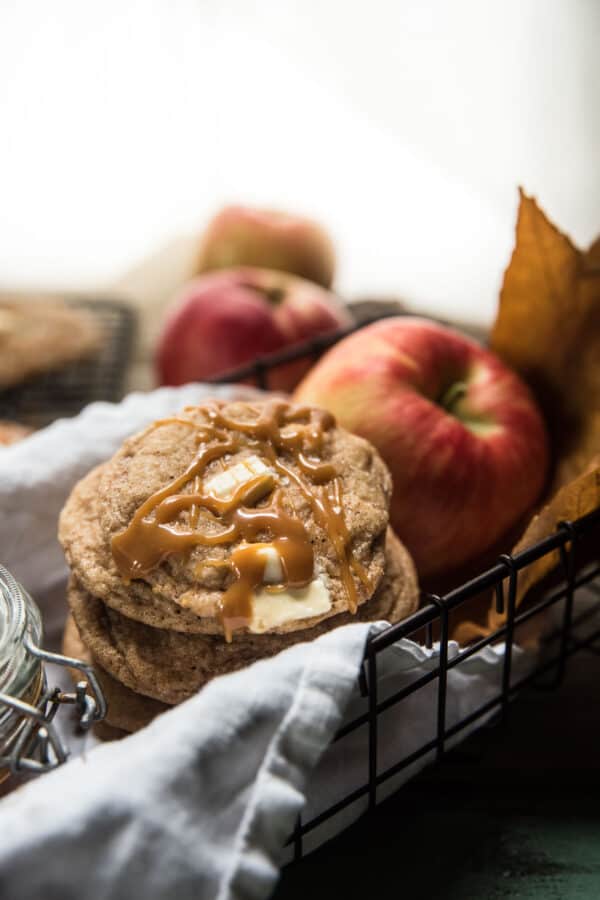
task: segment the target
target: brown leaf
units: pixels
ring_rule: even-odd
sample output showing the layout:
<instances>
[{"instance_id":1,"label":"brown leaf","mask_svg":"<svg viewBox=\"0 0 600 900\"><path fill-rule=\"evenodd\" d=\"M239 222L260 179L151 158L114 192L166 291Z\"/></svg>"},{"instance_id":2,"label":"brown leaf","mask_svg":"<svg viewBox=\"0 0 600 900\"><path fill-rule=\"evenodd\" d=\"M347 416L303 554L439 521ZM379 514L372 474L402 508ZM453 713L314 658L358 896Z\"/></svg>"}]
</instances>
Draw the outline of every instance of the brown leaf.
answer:
<instances>
[{"instance_id":1,"label":"brown leaf","mask_svg":"<svg viewBox=\"0 0 600 900\"><path fill-rule=\"evenodd\" d=\"M513 551L518 553L555 531L561 521L575 520L600 506L600 237L585 254L581 251L547 219L534 200L522 192L516 231L516 245L504 277L497 319L491 334L491 347L530 384L543 409L549 426L554 456L554 473L541 510L529 523ZM532 588L548 575L561 560L557 551L528 566L519 574L517 602L521 602ZM485 626L472 620L461 622L452 634L457 639L466 642L500 627L504 618L490 608Z\"/></svg>"},{"instance_id":2,"label":"brown leaf","mask_svg":"<svg viewBox=\"0 0 600 900\"><path fill-rule=\"evenodd\" d=\"M554 489L565 484L584 470L592 457L600 450L600 238L585 255L547 219L534 200L522 192L516 231L516 245L502 285L498 316L491 335L491 347L531 385L546 415L555 453Z\"/></svg>"},{"instance_id":3,"label":"brown leaf","mask_svg":"<svg viewBox=\"0 0 600 900\"><path fill-rule=\"evenodd\" d=\"M600 454L590 462L586 471L573 481L562 487L531 521L525 532L512 551L515 554L530 547L538 541L554 532L562 521L574 521L600 507ZM557 549L524 568L518 575L517 604L522 601L534 585L538 583L560 564L560 555ZM504 617L497 614L495 609L489 609L486 626L472 622L462 622L457 628L453 636L463 644L499 628L503 623ZM533 619L533 628L540 622Z\"/></svg>"}]
</instances>

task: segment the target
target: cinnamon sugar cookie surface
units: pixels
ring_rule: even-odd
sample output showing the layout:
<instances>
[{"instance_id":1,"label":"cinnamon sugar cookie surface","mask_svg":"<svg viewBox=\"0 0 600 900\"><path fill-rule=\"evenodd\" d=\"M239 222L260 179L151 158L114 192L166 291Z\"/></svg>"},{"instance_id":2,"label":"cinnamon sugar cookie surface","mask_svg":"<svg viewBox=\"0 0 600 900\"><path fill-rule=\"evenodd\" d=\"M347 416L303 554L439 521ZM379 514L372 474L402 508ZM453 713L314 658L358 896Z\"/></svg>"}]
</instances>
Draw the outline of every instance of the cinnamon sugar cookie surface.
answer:
<instances>
[{"instance_id":1,"label":"cinnamon sugar cookie surface","mask_svg":"<svg viewBox=\"0 0 600 900\"><path fill-rule=\"evenodd\" d=\"M279 635L304 630L343 613L355 613L374 595L386 568L385 544L391 488L390 474L373 446L339 427L328 413L269 397L253 402L208 402L154 424L128 440L112 459L92 471L75 487L61 514L59 535L78 590L126 618L157 628L186 633L235 637L238 633Z\"/></svg>"}]
</instances>

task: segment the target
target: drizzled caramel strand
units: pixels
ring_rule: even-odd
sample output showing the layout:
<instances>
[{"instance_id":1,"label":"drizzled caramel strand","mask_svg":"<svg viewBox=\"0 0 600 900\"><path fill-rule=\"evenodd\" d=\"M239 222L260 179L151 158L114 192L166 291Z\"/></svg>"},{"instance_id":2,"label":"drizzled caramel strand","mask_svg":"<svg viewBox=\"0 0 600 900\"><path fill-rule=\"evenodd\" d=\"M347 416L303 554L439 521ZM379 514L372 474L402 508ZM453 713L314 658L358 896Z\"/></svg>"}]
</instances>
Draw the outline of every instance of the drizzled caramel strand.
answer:
<instances>
[{"instance_id":1,"label":"drizzled caramel strand","mask_svg":"<svg viewBox=\"0 0 600 900\"><path fill-rule=\"evenodd\" d=\"M326 432L336 423L329 413L309 407L295 407L283 401L273 399L261 408L252 408L257 418L251 421L240 421L226 415L216 401L201 408L210 423L200 423L178 416L156 421L152 427L157 428L169 424L182 424L195 429L199 450L184 473L150 496L137 510L128 526L112 539L113 558L124 579L138 578L150 572L170 555L184 553L199 545L209 546L228 545L241 539L243 543L234 549L227 561L235 577L221 599L219 614L227 640L231 640L232 632L252 623L252 593L264 583L265 556L260 551L266 544L255 540L261 535L268 535L270 544L278 553L285 579L275 590L306 586L314 577L314 556L311 542L302 521L285 511L280 490L276 490L276 472L294 482L309 503L317 523L328 535L339 562L341 577L350 610L354 613L359 605L355 575L370 593L372 587L365 569L352 555L349 535L343 515L341 482L333 465L319 460ZM210 463L234 453L247 446L268 461L274 470L260 474L239 485L229 497L223 498L202 489L202 476ZM198 527L207 517L222 529L208 534ZM281 457L290 456L302 474L297 474ZM184 527L179 517L189 510L188 525ZM253 508L270 493L269 505ZM221 565L226 561L208 560L201 565ZM196 413L197 409L187 406L183 412ZM192 482L192 492L183 491Z\"/></svg>"}]
</instances>

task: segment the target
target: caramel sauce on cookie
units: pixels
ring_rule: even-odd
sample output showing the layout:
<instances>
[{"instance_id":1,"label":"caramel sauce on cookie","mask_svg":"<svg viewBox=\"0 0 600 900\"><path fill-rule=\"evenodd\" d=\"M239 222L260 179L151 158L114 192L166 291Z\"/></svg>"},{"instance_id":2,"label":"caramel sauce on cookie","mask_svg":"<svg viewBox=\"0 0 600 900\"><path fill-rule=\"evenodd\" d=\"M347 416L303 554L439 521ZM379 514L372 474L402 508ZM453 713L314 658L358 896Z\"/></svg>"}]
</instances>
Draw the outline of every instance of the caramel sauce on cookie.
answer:
<instances>
[{"instance_id":1,"label":"caramel sauce on cookie","mask_svg":"<svg viewBox=\"0 0 600 900\"><path fill-rule=\"evenodd\" d=\"M227 565L235 577L222 596L219 613L227 640L231 640L233 630L247 626L252 622L252 599L255 589L264 586L265 560L264 547L276 550L284 577L281 585L268 587L273 591L306 586L314 578L314 556L311 542L302 521L286 510L277 476L294 482L310 505L315 521L326 532L337 557L349 609L355 613L359 601L355 576L369 592L372 588L366 570L352 555L349 535L343 515L341 481L334 466L320 459L326 432L336 425L333 416L322 410L272 400L260 407L250 407L256 418L244 422L226 415L217 401L201 407L209 423L201 423L179 416L156 421L151 428L177 423L194 428L199 449L186 471L146 499L137 510L126 529L112 538L112 554L120 574L126 579L139 578L153 570L169 555L187 552L199 545L208 546L228 545L242 540L226 560L205 560L200 566ZM220 497L202 488L203 475L210 462L223 459L247 447L273 467L237 486L230 496ZM269 505L255 505L270 495ZM196 407L186 407L183 412L197 413ZM187 525L180 518L187 511ZM290 468L292 461L302 474Z\"/></svg>"}]
</instances>

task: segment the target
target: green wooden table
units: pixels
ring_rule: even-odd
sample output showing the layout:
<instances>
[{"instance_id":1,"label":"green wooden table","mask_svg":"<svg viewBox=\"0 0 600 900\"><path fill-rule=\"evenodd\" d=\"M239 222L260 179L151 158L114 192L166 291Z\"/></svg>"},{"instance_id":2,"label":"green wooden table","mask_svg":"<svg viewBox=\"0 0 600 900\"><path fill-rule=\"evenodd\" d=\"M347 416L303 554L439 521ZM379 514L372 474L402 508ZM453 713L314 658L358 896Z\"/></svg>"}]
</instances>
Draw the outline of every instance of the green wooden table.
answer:
<instances>
[{"instance_id":1,"label":"green wooden table","mask_svg":"<svg viewBox=\"0 0 600 900\"><path fill-rule=\"evenodd\" d=\"M334 841L297 864L287 867L274 896L278 900L316 900L320 898L409 898L413 900L490 900L505 898L553 900L600 900L600 657L586 650L569 661L566 677L559 689L550 693L528 692L514 701L507 724L482 729L440 765L432 767Z\"/></svg>"}]
</instances>

